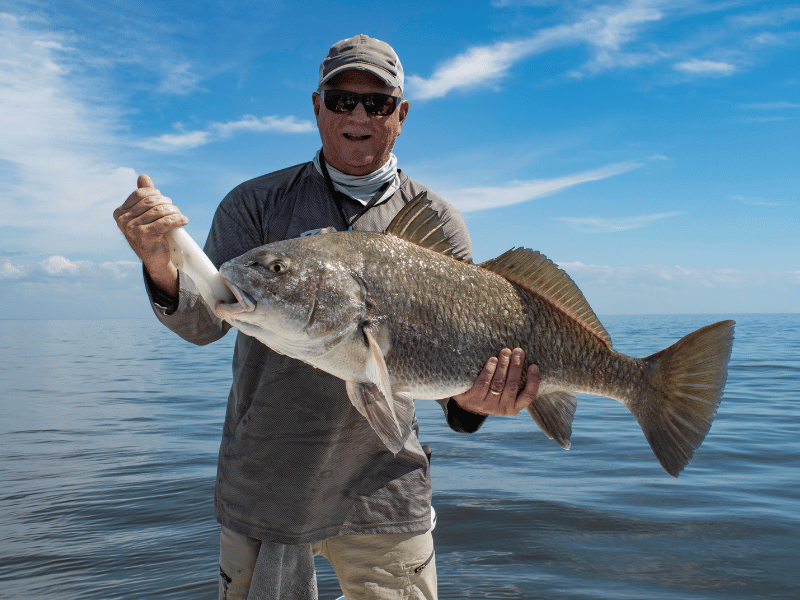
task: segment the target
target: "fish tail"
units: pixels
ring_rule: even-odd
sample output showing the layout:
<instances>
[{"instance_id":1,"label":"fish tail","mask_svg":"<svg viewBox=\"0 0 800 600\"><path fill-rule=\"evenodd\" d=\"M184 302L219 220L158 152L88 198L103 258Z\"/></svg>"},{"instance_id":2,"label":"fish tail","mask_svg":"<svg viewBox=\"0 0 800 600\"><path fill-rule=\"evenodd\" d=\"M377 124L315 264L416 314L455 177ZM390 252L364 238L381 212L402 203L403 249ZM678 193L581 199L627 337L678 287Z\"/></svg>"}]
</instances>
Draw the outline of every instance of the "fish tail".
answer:
<instances>
[{"instance_id":1,"label":"fish tail","mask_svg":"<svg viewBox=\"0 0 800 600\"><path fill-rule=\"evenodd\" d=\"M731 354L735 321L728 320L709 325L689 334L668 348L645 359L646 370L650 375L641 396L632 402L628 407L637 419L652 449L663 468L673 477L677 477L690 460L708 432L720 402L727 377L727 367Z\"/></svg>"}]
</instances>

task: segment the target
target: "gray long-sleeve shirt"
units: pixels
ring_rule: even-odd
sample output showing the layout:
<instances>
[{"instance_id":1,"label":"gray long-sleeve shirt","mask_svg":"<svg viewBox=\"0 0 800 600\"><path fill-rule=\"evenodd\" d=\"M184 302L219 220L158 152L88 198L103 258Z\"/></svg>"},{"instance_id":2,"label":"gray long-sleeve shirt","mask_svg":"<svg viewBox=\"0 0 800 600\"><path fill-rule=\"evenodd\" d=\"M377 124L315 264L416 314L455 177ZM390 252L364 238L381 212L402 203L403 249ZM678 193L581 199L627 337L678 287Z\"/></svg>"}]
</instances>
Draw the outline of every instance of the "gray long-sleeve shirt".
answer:
<instances>
[{"instance_id":1,"label":"gray long-sleeve shirt","mask_svg":"<svg viewBox=\"0 0 800 600\"><path fill-rule=\"evenodd\" d=\"M420 532L429 529L431 489L428 461L417 438L418 427L397 456L390 453L348 399L343 381L296 360L274 352L255 339L238 332L233 359L233 381L228 401L219 456L215 498L215 516L222 525L257 539L294 545L346 534ZM341 231L347 227L323 179L310 162L247 181L230 192L218 207L204 251L216 266L261 245L331 226ZM154 311L161 322L192 344L206 344L221 338L231 326L217 318L194 292L191 280L181 276L178 303L165 297L145 278ZM401 188L355 221L354 230L383 231L400 208L419 193L426 190L460 256L469 257L472 249L464 221L450 204L401 172ZM442 403L449 426L463 432L475 431L484 419L461 410L452 402ZM343 210L350 218L364 209L359 203L343 200Z\"/></svg>"}]
</instances>

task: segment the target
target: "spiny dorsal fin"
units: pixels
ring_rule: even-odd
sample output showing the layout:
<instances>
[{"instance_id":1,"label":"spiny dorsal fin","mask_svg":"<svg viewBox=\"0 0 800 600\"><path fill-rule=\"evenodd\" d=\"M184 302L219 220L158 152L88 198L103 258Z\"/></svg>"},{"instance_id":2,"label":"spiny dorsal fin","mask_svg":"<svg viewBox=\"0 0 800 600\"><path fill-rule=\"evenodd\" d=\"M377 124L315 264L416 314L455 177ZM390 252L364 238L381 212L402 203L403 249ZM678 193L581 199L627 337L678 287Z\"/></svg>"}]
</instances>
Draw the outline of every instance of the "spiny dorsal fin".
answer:
<instances>
[{"instance_id":1,"label":"spiny dorsal fin","mask_svg":"<svg viewBox=\"0 0 800 600\"><path fill-rule=\"evenodd\" d=\"M611 338L594 313L581 291L568 275L550 260L539 252L524 248L511 249L498 257L479 264L484 268L495 272L508 280L525 288L555 305L589 329L611 348Z\"/></svg>"},{"instance_id":2,"label":"spiny dorsal fin","mask_svg":"<svg viewBox=\"0 0 800 600\"><path fill-rule=\"evenodd\" d=\"M414 198L401 209L393 219L385 231L385 233L391 234L418 245L454 258L458 258L447 235L443 232L443 225L437 212L430 207L431 203L427 198L427 192L422 192Z\"/></svg>"}]
</instances>

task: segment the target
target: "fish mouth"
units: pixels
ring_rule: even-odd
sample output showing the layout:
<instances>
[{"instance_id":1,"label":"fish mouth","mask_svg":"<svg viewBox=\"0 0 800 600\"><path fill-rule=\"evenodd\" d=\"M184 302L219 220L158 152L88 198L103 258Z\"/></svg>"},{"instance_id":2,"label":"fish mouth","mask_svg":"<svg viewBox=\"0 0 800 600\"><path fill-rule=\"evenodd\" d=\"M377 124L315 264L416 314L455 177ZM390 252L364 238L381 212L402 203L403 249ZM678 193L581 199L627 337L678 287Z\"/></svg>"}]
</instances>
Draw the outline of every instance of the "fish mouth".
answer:
<instances>
[{"instance_id":1,"label":"fish mouth","mask_svg":"<svg viewBox=\"0 0 800 600\"><path fill-rule=\"evenodd\" d=\"M222 276L223 281L230 289L237 301L233 303L229 303L222 301L217 301L215 308L216 315L221 319L225 319L241 313L253 312L256 308L257 302L253 297L227 278Z\"/></svg>"}]
</instances>

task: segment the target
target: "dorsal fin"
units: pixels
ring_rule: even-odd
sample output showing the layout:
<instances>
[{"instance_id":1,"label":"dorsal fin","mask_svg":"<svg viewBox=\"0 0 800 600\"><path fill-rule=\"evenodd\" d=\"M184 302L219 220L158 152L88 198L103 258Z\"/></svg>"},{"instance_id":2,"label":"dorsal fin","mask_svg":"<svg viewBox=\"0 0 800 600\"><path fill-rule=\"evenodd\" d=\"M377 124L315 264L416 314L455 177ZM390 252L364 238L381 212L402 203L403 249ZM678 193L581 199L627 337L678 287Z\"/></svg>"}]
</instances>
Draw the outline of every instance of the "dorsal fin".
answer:
<instances>
[{"instance_id":1,"label":"dorsal fin","mask_svg":"<svg viewBox=\"0 0 800 600\"><path fill-rule=\"evenodd\" d=\"M385 233L394 235L407 241L454 258L460 259L454 252L453 247L448 236L443 232L443 225L437 212L431 208L431 201L427 199L427 192L422 192L405 205L395 216L385 231Z\"/></svg>"},{"instance_id":2,"label":"dorsal fin","mask_svg":"<svg viewBox=\"0 0 800 600\"><path fill-rule=\"evenodd\" d=\"M516 248L508 251L498 257L487 261L479 265L530 291L553 304L586 327L595 334L610 347L612 346L610 337L589 305L582 292L567 274L550 260L539 252L524 248Z\"/></svg>"}]
</instances>

